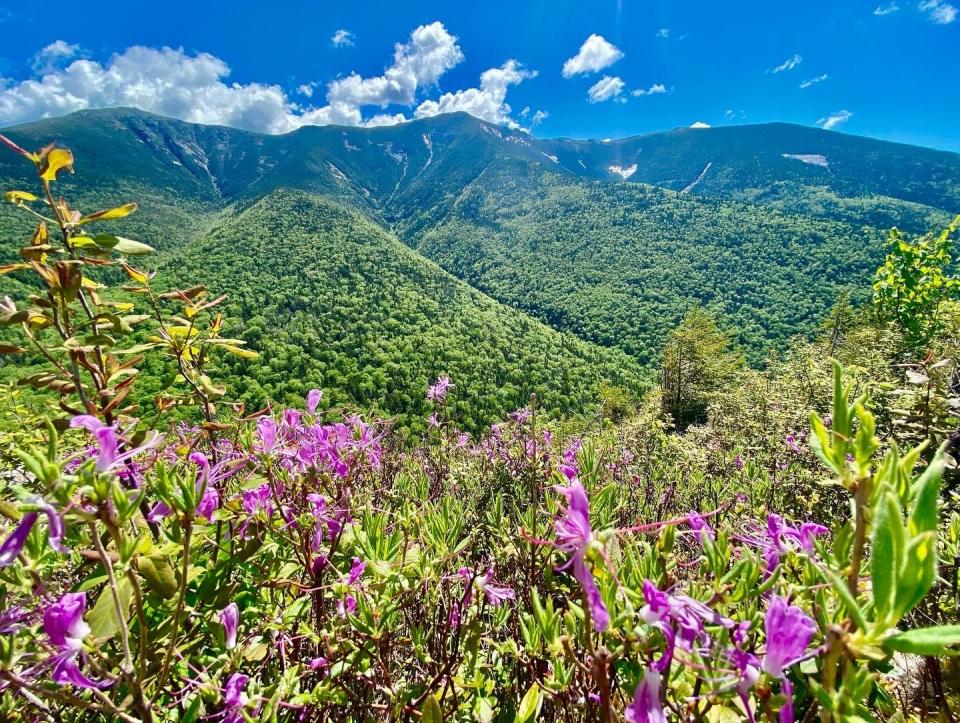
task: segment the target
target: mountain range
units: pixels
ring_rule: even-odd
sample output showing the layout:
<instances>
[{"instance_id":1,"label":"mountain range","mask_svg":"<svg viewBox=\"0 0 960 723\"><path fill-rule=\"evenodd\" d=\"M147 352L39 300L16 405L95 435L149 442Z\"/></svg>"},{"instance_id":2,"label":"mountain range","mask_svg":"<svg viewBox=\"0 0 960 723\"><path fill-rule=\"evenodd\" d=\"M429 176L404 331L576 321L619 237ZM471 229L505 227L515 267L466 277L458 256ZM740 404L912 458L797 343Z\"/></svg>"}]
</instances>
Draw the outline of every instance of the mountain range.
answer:
<instances>
[{"instance_id":1,"label":"mountain range","mask_svg":"<svg viewBox=\"0 0 960 723\"><path fill-rule=\"evenodd\" d=\"M60 183L63 194L88 210L136 199L142 211L123 221L123 234L152 244L161 281L186 285L201 282L230 295L227 309L233 330L265 355L259 362L231 361L237 394L248 402L289 401L314 384L327 388L329 403L374 404L414 429L425 408L420 396L430 378L449 371L458 383L466 427L477 428L524 404L533 391L550 410L567 413L587 406L603 381L637 391L649 378L665 336L693 303L712 309L755 365L793 336L810 334L843 289L865 299L871 273L882 259L885 230L894 225L915 234L938 226L960 211L960 155L787 124L678 129L617 140L540 139L462 114L444 115L383 128L311 127L276 136L177 121L130 109L88 110L2 130L28 149L55 141L74 150L77 173ZM8 207L0 211L0 254L10 259L30 229L30 219ZM31 188L30 168L12 154L0 154L2 188ZM20 293L27 277L14 275L0 279L3 293Z\"/></svg>"}]
</instances>

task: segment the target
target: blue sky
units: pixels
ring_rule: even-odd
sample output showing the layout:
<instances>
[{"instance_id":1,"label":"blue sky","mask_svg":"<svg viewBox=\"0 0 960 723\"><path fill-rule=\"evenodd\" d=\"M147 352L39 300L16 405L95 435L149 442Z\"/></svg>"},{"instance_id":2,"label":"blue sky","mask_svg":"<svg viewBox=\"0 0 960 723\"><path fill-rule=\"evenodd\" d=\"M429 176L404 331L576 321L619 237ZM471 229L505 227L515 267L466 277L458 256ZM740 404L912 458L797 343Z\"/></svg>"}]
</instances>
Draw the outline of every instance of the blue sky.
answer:
<instances>
[{"instance_id":1,"label":"blue sky","mask_svg":"<svg viewBox=\"0 0 960 723\"><path fill-rule=\"evenodd\" d=\"M778 120L960 151L960 16L949 0L754 2L640 2L543 0L503 2L250 2L246 0L143 3L48 2L0 5L0 125L87 107L132 104L161 114L279 133L306 123L385 123L452 110L465 110L493 121L519 125L539 136L617 137L702 122L713 126Z\"/></svg>"}]
</instances>

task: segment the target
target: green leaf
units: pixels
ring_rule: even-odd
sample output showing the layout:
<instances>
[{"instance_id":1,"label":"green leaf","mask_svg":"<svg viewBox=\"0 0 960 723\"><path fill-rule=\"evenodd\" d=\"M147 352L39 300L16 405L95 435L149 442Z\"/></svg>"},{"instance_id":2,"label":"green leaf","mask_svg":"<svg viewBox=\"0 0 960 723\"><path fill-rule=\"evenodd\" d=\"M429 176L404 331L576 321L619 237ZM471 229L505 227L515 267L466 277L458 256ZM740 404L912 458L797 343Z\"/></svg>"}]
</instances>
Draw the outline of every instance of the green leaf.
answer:
<instances>
[{"instance_id":1,"label":"green leaf","mask_svg":"<svg viewBox=\"0 0 960 723\"><path fill-rule=\"evenodd\" d=\"M435 694L430 694L425 701L421 709L421 723L443 723L443 713L439 702Z\"/></svg>"},{"instance_id":2,"label":"green leaf","mask_svg":"<svg viewBox=\"0 0 960 723\"><path fill-rule=\"evenodd\" d=\"M872 539L871 577L875 608L882 616L890 609L896 585L896 575L901 566L901 557L903 553L904 537L900 508L897 498L888 485L884 485L882 495L879 500Z\"/></svg>"},{"instance_id":3,"label":"green leaf","mask_svg":"<svg viewBox=\"0 0 960 723\"><path fill-rule=\"evenodd\" d=\"M938 503L940 484L945 466L945 458L946 448L949 442L945 442L937 451L930 464L912 486L911 491L911 496L914 500L914 506L910 519L909 531L913 535L924 532L936 530L938 519Z\"/></svg>"},{"instance_id":4,"label":"green leaf","mask_svg":"<svg viewBox=\"0 0 960 723\"><path fill-rule=\"evenodd\" d=\"M110 220L122 218L136 211L138 206L136 203L128 203L115 208L99 211L83 216L78 222L78 224L85 224L95 221Z\"/></svg>"},{"instance_id":5,"label":"green leaf","mask_svg":"<svg viewBox=\"0 0 960 723\"><path fill-rule=\"evenodd\" d=\"M166 599L174 597L178 590L177 576L168 556L157 553L139 557L137 563L139 572L147 582L149 589L153 590Z\"/></svg>"},{"instance_id":6,"label":"green leaf","mask_svg":"<svg viewBox=\"0 0 960 723\"><path fill-rule=\"evenodd\" d=\"M899 573L895 599L894 611L898 620L918 604L934 584L937 570L936 532L925 532L913 538L907 546Z\"/></svg>"},{"instance_id":7,"label":"green leaf","mask_svg":"<svg viewBox=\"0 0 960 723\"><path fill-rule=\"evenodd\" d=\"M531 720L535 720L539 714L543 699L542 692L538 684L534 682L525 694L518 708L515 719L515 723L525 723Z\"/></svg>"},{"instance_id":8,"label":"green leaf","mask_svg":"<svg viewBox=\"0 0 960 723\"><path fill-rule=\"evenodd\" d=\"M126 255L141 255L153 253L154 249L148 245L137 241L116 236L108 235L99 235L92 238L94 242L101 248L112 250L118 253Z\"/></svg>"},{"instance_id":9,"label":"green leaf","mask_svg":"<svg viewBox=\"0 0 960 723\"><path fill-rule=\"evenodd\" d=\"M850 592L845 581L840 578L836 573L827 568L822 568L821 572L832 586L843 603L851 617L860 629L865 629L868 627L863 612Z\"/></svg>"},{"instance_id":10,"label":"green leaf","mask_svg":"<svg viewBox=\"0 0 960 723\"><path fill-rule=\"evenodd\" d=\"M884 642L885 646L891 650L908 653L931 656L960 654L960 625L946 625L912 630L890 636Z\"/></svg>"},{"instance_id":11,"label":"green leaf","mask_svg":"<svg viewBox=\"0 0 960 723\"><path fill-rule=\"evenodd\" d=\"M87 622L91 629L91 635L100 640L107 640L113 638L121 629L126 627L129 614L132 590L129 580L122 578L117 582L117 591L124 620L118 619L112 592L108 584L104 587L94 606L87 615Z\"/></svg>"},{"instance_id":12,"label":"green leaf","mask_svg":"<svg viewBox=\"0 0 960 723\"><path fill-rule=\"evenodd\" d=\"M254 359L259 357L259 353L253 350L245 349L230 345L225 345L223 348L230 353L242 358Z\"/></svg>"}]
</instances>

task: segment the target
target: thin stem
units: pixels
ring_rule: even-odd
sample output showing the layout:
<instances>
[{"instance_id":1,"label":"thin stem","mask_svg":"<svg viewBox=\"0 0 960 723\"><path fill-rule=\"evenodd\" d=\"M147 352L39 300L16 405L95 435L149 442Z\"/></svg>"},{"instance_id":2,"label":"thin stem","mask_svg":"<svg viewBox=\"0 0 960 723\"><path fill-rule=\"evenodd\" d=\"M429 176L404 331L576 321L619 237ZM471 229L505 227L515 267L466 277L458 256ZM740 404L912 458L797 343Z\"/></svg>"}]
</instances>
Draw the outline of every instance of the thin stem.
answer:
<instances>
[{"instance_id":1,"label":"thin stem","mask_svg":"<svg viewBox=\"0 0 960 723\"><path fill-rule=\"evenodd\" d=\"M166 681L176 644L176 639L183 611L187 584L187 579L189 568L189 562L190 546L192 537L193 519L187 519L184 540L179 593L173 620L170 640L161 671L157 679L156 687L157 691L161 691Z\"/></svg>"},{"instance_id":2,"label":"thin stem","mask_svg":"<svg viewBox=\"0 0 960 723\"><path fill-rule=\"evenodd\" d=\"M121 602L112 563L109 556L104 548L94 523L89 522L92 541L100 557L108 578L108 582L119 626L124 663L121 669L124 675L131 683L135 706L144 716L144 720L151 721L152 717L150 706L144 698L141 680L136 674L129 643L129 633L126 622L126 613Z\"/></svg>"}]
</instances>

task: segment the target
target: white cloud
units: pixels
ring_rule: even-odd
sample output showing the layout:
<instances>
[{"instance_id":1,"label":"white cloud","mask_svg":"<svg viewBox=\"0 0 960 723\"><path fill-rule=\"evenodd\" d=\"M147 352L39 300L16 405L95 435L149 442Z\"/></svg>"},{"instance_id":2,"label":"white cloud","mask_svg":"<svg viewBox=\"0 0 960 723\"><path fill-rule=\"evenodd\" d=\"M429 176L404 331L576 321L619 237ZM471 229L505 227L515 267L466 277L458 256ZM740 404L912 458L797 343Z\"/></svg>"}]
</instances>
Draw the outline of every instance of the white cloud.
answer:
<instances>
[{"instance_id":1,"label":"white cloud","mask_svg":"<svg viewBox=\"0 0 960 723\"><path fill-rule=\"evenodd\" d=\"M854 114L846 110L840 110L816 121L816 124L826 130L830 130L847 121Z\"/></svg>"},{"instance_id":2,"label":"white cloud","mask_svg":"<svg viewBox=\"0 0 960 723\"><path fill-rule=\"evenodd\" d=\"M958 15L958 9L953 5L941 0L924 0L918 4L919 10L926 13L929 19L934 23L944 25L950 24L956 20Z\"/></svg>"},{"instance_id":3,"label":"white cloud","mask_svg":"<svg viewBox=\"0 0 960 723\"><path fill-rule=\"evenodd\" d=\"M66 113L85 108L128 106L200 123L222 124L274 133L287 131L300 124L282 89L278 85L252 84L226 84L223 80L229 73L229 67L220 59L204 52L191 57L181 49L134 46L112 56L104 65L88 59L74 60L65 68L47 73L38 80L27 80L0 90L0 122L12 123Z\"/></svg>"},{"instance_id":4,"label":"white cloud","mask_svg":"<svg viewBox=\"0 0 960 723\"><path fill-rule=\"evenodd\" d=\"M669 28L663 27L656 32L656 37L663 38L668 38L670 34Z\"/></svg>"},{"instance_id":5,"label":"white cloud","mask_svg":"<svg viewBox=\"0 0 960 723\"><path fill-rule=\"evenodd\" d=\"M409 120L394 108L365 118L361 109L372 106L384 109L392 105L415 107L417 118L460 109L491 122L513 124L506 98L508 87L536 75L512 59L481 74L480 86L442 95L439 99L420 102L424 91L435 87L440 77L464 58L456 40L440 22L417 27L406 42L395 44L392 62L379 77L362 77L355 73L331 82L326 89L326 105L297 103L277 84L228 82L230 69L225 61L208 53L189 54L182 49L132 46L102 62L75 57L66 67L49 69L38 78L0 86L0 124L22 122L88 108L129 106L193 122L219 124L269 133L283 133L304 125L385 125ZM66 43L56 43L40 52L39 57L61 58L78 50ZM319 94L317 82L299 84L295 92L307 99Z\"/></svg>"},{"instance_id":6,"label":"white cloud","mask_svg":"<svg viewBox=\"0 0 960 723\"><path fill-rule=\"evenodd\" d=\"M337 29L331 39L331 43L336 47L341 47L352 46L354 43L354 34L346 29Z\"/></svg>"},{"instance_id":7,"label":"white cloud","mask_svg":"<svg viewBox=\"0 0 960 723\"><path fill-rule=\"evenodd\" d=\"M892 1L879 5L872 13L877 16L885 16L899 11L900 9L896 2Z\"/></svg>"},{"instance_id":8,"label":"white cloud","mask_svg":"<svg viewBox=\"0 0 960 723\"><path fill-rule=\"evenodd\" d=\"M393 64L385 70L383 75L367 78L353 72L345 78L333 81L328 88L328 101L332 104L341 103L353 106L374 105L382 107L392 104L410 105L415 101L418 88L435 84L444 73L462 61L464 57L457 43L457 38L449 34L440 21L416 28L412 33L409 42L395 45Z\"/></svg>"},{"instance_id":9,"label":"white cloud","mask_svg":"<svg viewBox=\"0 0 960 723\"><path fill-rule=\"evenodd\" d=\"M588 89L588 99L590 103L596 103L615 98L621 94L625 86L624 80L616 76L605 76Z\"/></svg>"},{"instance_id":10,"label":"white cloud","mask_svg":"<svg viewBox=\"0 0 960 723\"><path fill-rule=\"evenodd\" d=\"M667 93L667 89L665 85L660 83L656 83L651 85L648 89L639 88L632 91L631 95L637 97Z\"/></svg>"},{"instance_id":11,"label":"white cloud","mask_svg":"<svg viewBox=\"0 0 960 723\"><path fill-rule=\"evenodd\" d=\"M548 111L538 110L533 113L530 122L531 127L535 127L541 123L549 117Z\"/></svg>"},{"instance_id":12,"label":"white cloud","mask_svg":"<svg viewBox=\"0 0 960 723\"><path fill-rule=\"evenodd\" d=\"M828 79L829 75L825 73L803 81L799 86L802 90L810 87L815 84L822 82Z\"/></svg>"},{"instance_id":13,"label":"white cloud","mask_svg":"<svg viewBox=\"0 0 960 723\"><path fill-rule=\"evenodd\" d=\"M72 44L62 40L56 40L45 47L34 56L31 62L31 67L34 72L43 75L54 71L63 66L66 62L80 54L80 45Z\"/></svg>"},{"instance_id":14,"label":"white cloud","mask_svg":"<svg viewBox=\"0 0 960 723\"><path fill-rule=\"evenodd\" d=\"M693 129L704 129L709 128L712 126L705 122L701 121L697 121L688 126Z\"/></svg>"},{"instance_id":15,"label":"white cloud","mask_svg":"<svg viewBox=\"0 0 960 723\"><path fill-rule=\"evenodd\" d=\"M565 61L562 70L563 78L569 78L579 74L595 73L611 65L625 56L618 48L599 35L591 34L584 42L576 55Z\"/></svg>"},{"instance_id":16,"label":"white cloud","mask_svg":"<svg viewBox=\"0 0 960 723\"><path fill-rule=\"evenodd\" d=\"M517 123L510 118L511 107L506 103L506 97L509 87L530 78L536 77L536 71L524 69L517 61L510 59L501 67L488 69L481 74L479 88L470 88L450 93L445 93L436 100L426 100L418 106L414 114L418 118L459 111L464 111L474 116L493 123L504 124L514 128L519 127Z\"/></svg>"},{"instance_id":17,"label":"white cloud","mask_svg":"<svg viewBox=\"0 0 960 723\"><path fill-rule=\"evenodd\" d=\"M798 54L795 54L781 64L767 71L771 73L779 73L784 71L788 71L793 69L802 62L802 56Z\"/></svg>"}]
</instances>

